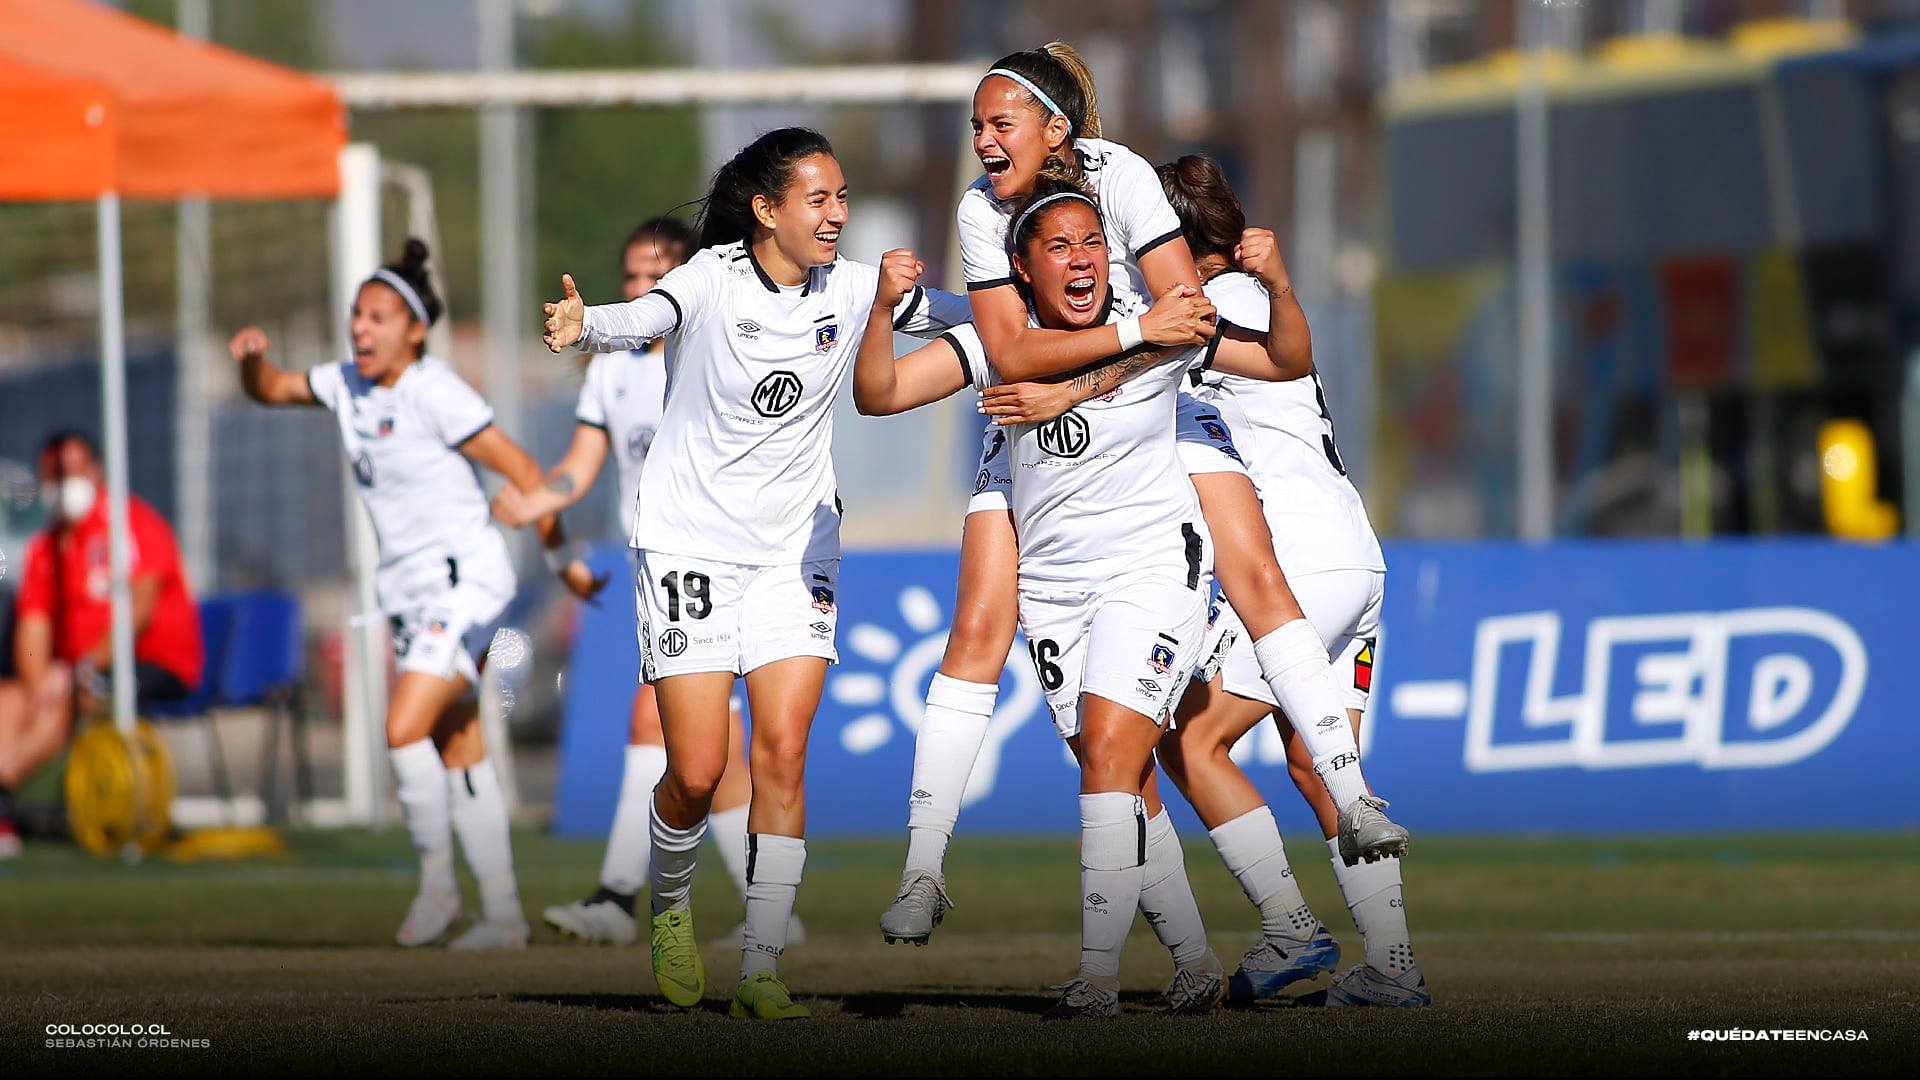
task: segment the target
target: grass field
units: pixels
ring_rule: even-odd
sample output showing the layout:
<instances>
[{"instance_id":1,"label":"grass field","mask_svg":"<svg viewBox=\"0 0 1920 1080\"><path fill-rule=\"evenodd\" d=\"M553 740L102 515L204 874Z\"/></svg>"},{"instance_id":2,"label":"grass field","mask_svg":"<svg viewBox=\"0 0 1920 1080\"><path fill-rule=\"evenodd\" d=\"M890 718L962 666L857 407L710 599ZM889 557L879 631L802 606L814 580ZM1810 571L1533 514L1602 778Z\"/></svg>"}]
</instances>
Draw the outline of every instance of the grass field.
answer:
<instances>
[{"instance_id":1,"label":"grass field","mask_svg":"<svg viewBox=\"0 0 1920 1080\"><path fill-rule=\"evenodd\" d=\"M86 1073L303 1075L354 1070L435 1074L805 1075L1415 1073L1889 1074L1908 1071L1920 1044L1920 836L1792 836L1604 841L1422 838L1407 866L1410 921L1436 1004L1426 1011L1335 1010L1283 1003L1183 1020L1154 1015L1155 993L1171 967L1141 922L1126 953L1125 1015L1117 1021L1042 1025L1036 1018L1077 959L1076 861L1071 840L958 839L948 873L958 907L927 949L883 945L874 924L897 878L900 841L813 841L799 907L810 937L783 960L783 972L817 1017L810 1023L754 1026L724 1016L738 954L710 948L707 1008L679 1014L655 993L644 949L580 946L542 928L526 953L481 955L404 951L387 945L415 884L402 833L299 833L286 860L234 865L120 865L47 844L0 868L0 1076ZM517 833L519 874L529 915L591 887L599 846ZM1215 947L1230 968L1254 936L1254 913L1208 846L1189 843L1187 859ZM208 1040L206 1049L46 1048L46 1024L163 1023L174 1036ZM1360 949L1317 842L1289 848L1309 899L1355 961ZM1865 1029L1865 1043L1687 1042L1695 1028ZM702 936L719 936L739 918L740 906L709 850L694 892Z\"/></svg>"}]
</instances>

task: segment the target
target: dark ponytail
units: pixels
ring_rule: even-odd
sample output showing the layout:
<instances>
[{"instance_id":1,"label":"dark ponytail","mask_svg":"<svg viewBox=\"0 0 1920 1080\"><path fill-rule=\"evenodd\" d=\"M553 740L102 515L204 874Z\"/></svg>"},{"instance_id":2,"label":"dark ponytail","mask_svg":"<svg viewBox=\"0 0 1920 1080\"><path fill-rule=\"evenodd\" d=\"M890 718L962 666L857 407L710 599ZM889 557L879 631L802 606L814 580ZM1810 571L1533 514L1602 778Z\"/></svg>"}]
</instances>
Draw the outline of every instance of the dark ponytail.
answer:
<instances>
[{"instance_id":1,"label":"dark ponytail","mask_svg":"<svg viewBox=\"0 0 1920 1080\"><path fill-rule=\"evenodd\" d=\"M1195 154L1158 166L1156 170L1168 200L1181 222L1183 235L1195 259L1210 254L1224 258L1230 266L1237 266L1234 254L1246 225L1245 214L1238 199L1217 162L1207 156Z\"/></svg>"},{"instance_id":2,"label":"dark ponytail","mask_svg":"<svg viewBox=\"0 0 1920 1080\"><path fill-rule=\"evenodd\" d=\"M701 248L752 241L758 224L752 209L754 196L765 196L770 202L779 203L790 184L794 167L803 159L816 154L834 155L828 139L813 129L792 127L773 130L754 140L715 173L696 228Z\"/></svg>"}]
</instances>

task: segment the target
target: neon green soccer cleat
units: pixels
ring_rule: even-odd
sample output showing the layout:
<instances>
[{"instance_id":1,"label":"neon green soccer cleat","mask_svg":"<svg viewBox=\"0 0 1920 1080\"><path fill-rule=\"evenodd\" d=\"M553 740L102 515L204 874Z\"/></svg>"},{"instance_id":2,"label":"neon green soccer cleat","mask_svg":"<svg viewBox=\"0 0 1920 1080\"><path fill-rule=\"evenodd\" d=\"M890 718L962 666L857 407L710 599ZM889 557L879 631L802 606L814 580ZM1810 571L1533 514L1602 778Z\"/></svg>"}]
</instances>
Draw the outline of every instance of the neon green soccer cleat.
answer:
<instances>
[{"instance_id":1,"label":"neon green soccer cleat","mask_svg":"<svg viewBox=\"0 0 1920 1080\"><path fill-rule=\"evenodd\" d=\"M792 1000L790 991L773 971L760 971L743 979L736 992L730 1008L730 1016L736 1019L787 1020L811 1018L811 1011Z\"/></svg>"},{"instance_id":2,"label":"neon green soccer cleat","mask_svg":"<svg viewBox=\"0 0 1920 1080\"><path fill-rule=\"evenodd\" d=\"M695 940L691 910L668 910L652 917L651 944L652 967L659 989L671 1004L685 1008L696 1006L703 996L705 985L704 966Z\"/></svg>"}]
</instances>

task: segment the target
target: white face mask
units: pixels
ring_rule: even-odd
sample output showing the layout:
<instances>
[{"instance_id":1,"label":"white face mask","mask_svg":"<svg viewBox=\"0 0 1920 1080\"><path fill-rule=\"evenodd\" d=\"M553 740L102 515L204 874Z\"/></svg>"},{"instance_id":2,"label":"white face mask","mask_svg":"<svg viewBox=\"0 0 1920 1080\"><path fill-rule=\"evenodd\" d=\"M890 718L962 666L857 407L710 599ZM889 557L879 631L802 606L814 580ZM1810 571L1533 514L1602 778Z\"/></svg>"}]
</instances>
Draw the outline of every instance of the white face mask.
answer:
<instances>
[{"instance_id":1,"label":"white face mask","mask_svg":"<svg viewBox=\"0 0 1920 1080\"><path fill-rule=\"evenodd\" d=\"M95 486L91 480L83 476L69 476L58 482L43 482L41 486L41 501L63 521L76 522L83 520L93 508L97 494Z\"/></svg>"}]
</instances>

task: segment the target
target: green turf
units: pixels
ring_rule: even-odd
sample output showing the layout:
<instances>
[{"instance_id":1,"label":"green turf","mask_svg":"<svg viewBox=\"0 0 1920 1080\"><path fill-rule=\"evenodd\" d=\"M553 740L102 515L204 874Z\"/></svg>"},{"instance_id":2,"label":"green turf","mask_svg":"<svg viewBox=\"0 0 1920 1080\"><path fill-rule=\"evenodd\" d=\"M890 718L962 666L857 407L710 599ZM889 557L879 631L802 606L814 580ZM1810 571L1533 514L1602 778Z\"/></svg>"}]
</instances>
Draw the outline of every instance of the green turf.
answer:
<instances>
[{"instance_id":1,"label":"green turf","mask_svg":"<svg viewBox=\"0 0 1920 1080\"><path fill-rule=\"evenodd\" d=\"M402 833L301 833L286 860L231 865L121 865L42 843L0 870L0 1076L52 1073L303 1074L395 1070L441 1074L690 1075L854 1073L911 1077L960 1074L1601 1073L1721 1074L1906 1072L1920 1044L1920 836L1798 836L1600 841L1421 838L1407 867L1410 922L1437 1005L1421 1012L1348 1011L1279 1004L1186 1020L1154 1016L1154 993L1170 971L1165 953L1139 923L1125 955L1126 1014L1118 1021L1044 1026L1035 1019L1077 959L1077 865L1071 840L957 839L948 872L957 908L926 949L882 945L875 923L897 880L901 841L813 841L799 904L810 938L783 959L782 971L817 1019L805 1024L751 1025L724 1017L738 954L708 948L708 1008L679 1014L654 992L644 950L575 945L542 928L527 953L466 956L386 946L413 890L413 864ZM591 888L600 846L522 832L514 841L528 913ZM1254 937L1254 914L1207 844L1191 843L1186 858L1216 948L1229 966ZM154 1022L211 1047L159 1051L44 1048L45 1025ZM1356 961L1360 948L1317 842L1289 846L1307 898ZM1689 1028L1864 1028L1866 1043L1687 1043ZM694 891L702 937L723 934L741 910L710 848Z\"/></svg>"}]
</instances>

